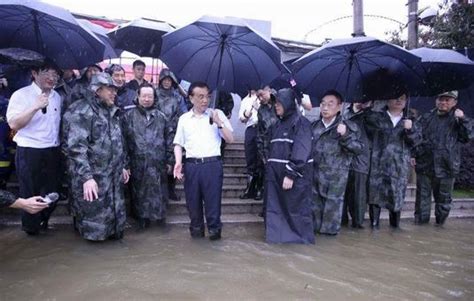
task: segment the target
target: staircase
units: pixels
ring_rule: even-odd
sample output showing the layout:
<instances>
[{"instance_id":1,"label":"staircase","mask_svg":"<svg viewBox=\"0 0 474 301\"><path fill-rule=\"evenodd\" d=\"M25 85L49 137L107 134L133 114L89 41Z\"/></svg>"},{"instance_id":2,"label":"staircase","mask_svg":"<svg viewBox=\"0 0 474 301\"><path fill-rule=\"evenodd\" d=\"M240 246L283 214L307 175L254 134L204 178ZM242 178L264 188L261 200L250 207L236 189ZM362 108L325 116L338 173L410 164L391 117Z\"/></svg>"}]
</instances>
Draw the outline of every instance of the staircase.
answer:
<instances>
[{"instance_id":1,"label":"staircase","mask_svg":"<svg viewBox=\"0 0 474 301\"><path fill-rule=\"evenodd\" d=\"M258 216L262 209L262 201L258 201L251 199L240 200L239 196L245 189L247 180L245 164L244 149L243 141L239 141L232 144L227 144L224 157L224 175L222 199L222 221L225 223L238 223L263 222L262 218ZM177 192L181 197L181 201L170 201L168 208L168 215L167 222L173 224L188 224L189 220L186 207L184 193L182 184L177 184ZM474 217L474 199L454 199L452 205L452 210L449 217ZM415 199L416 187L412 185L407 188L405 205L402 212L402 218L413 218ZM52 221L58 223L71 223L73 219L68 216L67 199L59 202L57 208L54 213ZM0 223L19 224L19 218L18 211L11 209L2 209L0 212ZM18 191L18 185L14 177L6 188L14 193ZM388 215L387 210L383 210L381 218L388 219Z\"/></svg>"}]
</instances>

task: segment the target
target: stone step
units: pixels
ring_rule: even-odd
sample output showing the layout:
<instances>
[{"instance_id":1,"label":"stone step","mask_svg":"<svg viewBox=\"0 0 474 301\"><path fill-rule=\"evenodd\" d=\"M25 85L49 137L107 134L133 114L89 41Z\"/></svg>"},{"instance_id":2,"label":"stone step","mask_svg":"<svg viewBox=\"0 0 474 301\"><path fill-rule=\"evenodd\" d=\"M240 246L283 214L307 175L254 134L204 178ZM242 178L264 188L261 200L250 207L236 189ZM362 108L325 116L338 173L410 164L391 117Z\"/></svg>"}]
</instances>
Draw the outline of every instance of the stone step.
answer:
<instances>
[{"instance_id":1,"label":"stone step","mask_svg":"<svg viewBox=\"0 0 474 301\"><path fill-rule=\"evenodd\" d=\"M230 173L228 174L224 174L223 184L226 185L246 185L247 183L247 175L243 174L234 174Z\"/></svg>"},{"instance_id":2,"label":"stone step","mask_svg":"<svg viewBox=\"0 0 474 301\"><path fill-rule=\"evenodd\" d=\"M245 190L246 186L247 185L223 185L222 189L223 189L222 193L222 197L223 199L230 198L238 198L239 195ZM177 184L176 187L177 193L179 193L183 198L184 194L184 188L182 184Z\"/></svg>"},{"instance_id":3,"label":"stone step","mask_svg":"<svg viewBox=\"0 0 474 301\"><path fill-rule=\"evenodd\" d=\"M229 155L233 156L238 155L244 156L245 154L244 150L242 149L243 150L237 149L230 149L230 150L226 148L224 152L224 160L225 158L225 157Z\"/></svg>"},{"instance_id":4,"label":"stone step","mask_svg":"<svg viewBox=\"0 0 474 301\"><path fill-rule=\"evenodd\" d=\"M222 205L221 210L222 214L257 214L261 212L263 203L261 200L246 199L244 200L237 198L227 198L222 200ZM168 216L181 215L186 215L187 211L186 204L184 200L176 202L174 201L169 201L167 212Z\"/></svg>"},{"instance_id":5,"label":"stone step","mask_svg":"<svg viewBox=\"0 0 474 301\"><path fill-rule=\"evenodd\" d=\"M246 172L246 165L244 164L235 164L224 163L223 166L224 170L224 174L245 174Z\"/></svg>"},{"instance_id":6,"label":"stone step","mask_svg":"<svg viewBox=\"0 0 474 301\"><path fill-rule=\"evenodd\" d=\"M242 154L229 154L226 152L223 160L224 164L239 164L246 165L245 156L242 152Z\"/></svg>"}]
</instances>

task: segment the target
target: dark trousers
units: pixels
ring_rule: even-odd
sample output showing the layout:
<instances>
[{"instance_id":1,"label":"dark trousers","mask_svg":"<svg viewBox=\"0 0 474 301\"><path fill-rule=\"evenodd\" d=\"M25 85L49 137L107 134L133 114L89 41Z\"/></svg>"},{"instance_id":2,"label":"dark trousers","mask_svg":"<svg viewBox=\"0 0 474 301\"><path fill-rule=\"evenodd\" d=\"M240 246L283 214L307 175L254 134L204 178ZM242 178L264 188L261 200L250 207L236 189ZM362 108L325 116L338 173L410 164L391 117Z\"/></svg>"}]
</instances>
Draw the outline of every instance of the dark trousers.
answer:
<instances>
[{"instance_id":1,"label":"dark trousers","mask_svg":"<svg viewBox=\"0 0 474 301\"><path fill-rule=\"evenodd\" d=\"M446 219L450 211L452 199L452 194L455 178L439 178L419 173L417 177L415 211L415 222L420 223L426 223L430 220L432 196L433 193L435 203L435 215L437 219Z\"/></svg>"},{"instance_id":2,"label":"dark trousers","mask_svg":"<svg viewBox=\"0 0 474 301\"><path fill-rule=\"evenodd\" d=\"M209 232L219 231L222 227L221 218L221 201L223 178L223 171L222 160L217 161L201 163L192 163L186 162L184 168L184 174L185 178L184 187L187 208L191 222L190 227L190 232L204 231L203 206L205 211L206 221Z\"/></svg>"},{"instance_id":3,"label":"dark trousers","mask_svg":"<svg viewBox=\"0 0 474 301\"><path fill-rule=\"evenodd\" d=\"M258 153L257 144L257 126L250 126L246 128L245 135L244 145L245 149L245 153L247 173L255 176L257 172Z\"/></svg>"},{"instance_id":4,"label":"dark trousers","mask_svg":"<svg viewBox=\"0 0 474 301\"><path fill-rule=\"evenodd\" d=\"M346 189L344 196L344 204L342 217L343 223L348 221L348 212L352 219L352 226L359 226L363 224L365 212L367 204L367 174L366 174L352 170L350 170L347 184Z\"/></svg>"},{"instance_id":5,"label":"dark trousers","mask_svg":"<svg viewBox=\"0 0 474 301\"><path fill-rule=\"evenodd\" d=\"M40 149L21 147L17 147L16 154L16 170L19 186L19 196L23 198L28 198L34 196L44 196L49 193L54 192L58 192L61 176L60 161L61 159L59 147ZM36 214L30 214L24 211L22 214L22 230L29 232L37 232L41 229L41 224L46 225L51 214L56 206L56 202L47 208Z\"/></svg>"}]
</instances>

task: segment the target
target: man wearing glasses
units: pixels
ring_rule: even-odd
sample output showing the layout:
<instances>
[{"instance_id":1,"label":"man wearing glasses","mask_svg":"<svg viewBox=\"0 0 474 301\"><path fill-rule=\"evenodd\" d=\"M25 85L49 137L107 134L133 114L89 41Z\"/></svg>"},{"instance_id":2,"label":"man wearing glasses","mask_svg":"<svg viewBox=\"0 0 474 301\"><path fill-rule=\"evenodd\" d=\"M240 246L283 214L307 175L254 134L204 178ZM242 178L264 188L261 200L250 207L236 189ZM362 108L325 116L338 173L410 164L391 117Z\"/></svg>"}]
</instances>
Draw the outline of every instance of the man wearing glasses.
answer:
<instances>
[{"instance_id":1,"label":"man wearing glasses","mask_svg":"<svg viewBox=\"0 0 474 301\"><path fill-rule=\"evenodd\" d=\"M184 179L184 184L186 203L191 221L190 233L193 238L204 237L203 202L205 209L206 221L210 240L217 240L221 238L221 231L222 225L220 217L221 213L221 199L223 179L223 170L220 146L222 137L228 144L233 142L232 128L229 121L221 110L208 108L210 91L206 83L196 82L189 87L189 98L193 105L192 109L179 118L175 137L173 142L175 145L174 149L175 159L174 176L179 180ZM184 174L182 159L183 147L186 151Z\"/></svg>"},{"instance_id":2,"label":"man wearing glasses","mask_svg":"<svg viewBox=\"0 0 474 301\"><path fill-rule=\"evenodd\" d=\"M19 186L19 197L24 198L29 198L33 196L42 195L52 192L58 191L59 185L58 181L60 177L59 170L59 138L60 118L62 102L58 93L53 89L59 79L58 68L49 61L42 66L33 68L32 73L33 80L32 84L20 89L13 94L10 100L7 111L7 121L12 130L16 132L13 140L17 143L16 160L16 167ZM22 228L28 235L37 235L41 229L47 229L49 217L55 208L54 203L47 208L33 215L23 210L22 219Z\"/></svg>"}]
</instances>

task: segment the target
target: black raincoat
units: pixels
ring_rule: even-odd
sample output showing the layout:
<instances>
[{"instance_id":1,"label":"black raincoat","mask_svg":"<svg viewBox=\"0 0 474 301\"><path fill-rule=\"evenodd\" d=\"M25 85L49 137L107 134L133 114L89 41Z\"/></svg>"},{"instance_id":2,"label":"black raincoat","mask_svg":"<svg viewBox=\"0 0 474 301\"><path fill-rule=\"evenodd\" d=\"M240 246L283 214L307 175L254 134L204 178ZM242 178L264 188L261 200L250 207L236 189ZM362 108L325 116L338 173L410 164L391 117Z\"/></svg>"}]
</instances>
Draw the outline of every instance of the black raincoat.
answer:
<instances>
[{"instance_id":1,"label":"black raincoat","mask_svg":"<svg viewBox=\"0 0 474 301\"><path fill-rule=\"evenodd\" d=\"M312 215L312 191L311 187L312 171L312 141L311 124L306 118L297 113L295 99L295 93L290 89L282 89L277 94L276 98L284 108L284 115L270 129L269 134L270 138L268 162L266 168L265 185L265 198L267 206L265 218L266 224L266 241L270 243L315 243ZM294 181L291 189L285 191L282 187L284 177L288 177Z\"/></svg>"}]
</instances>

